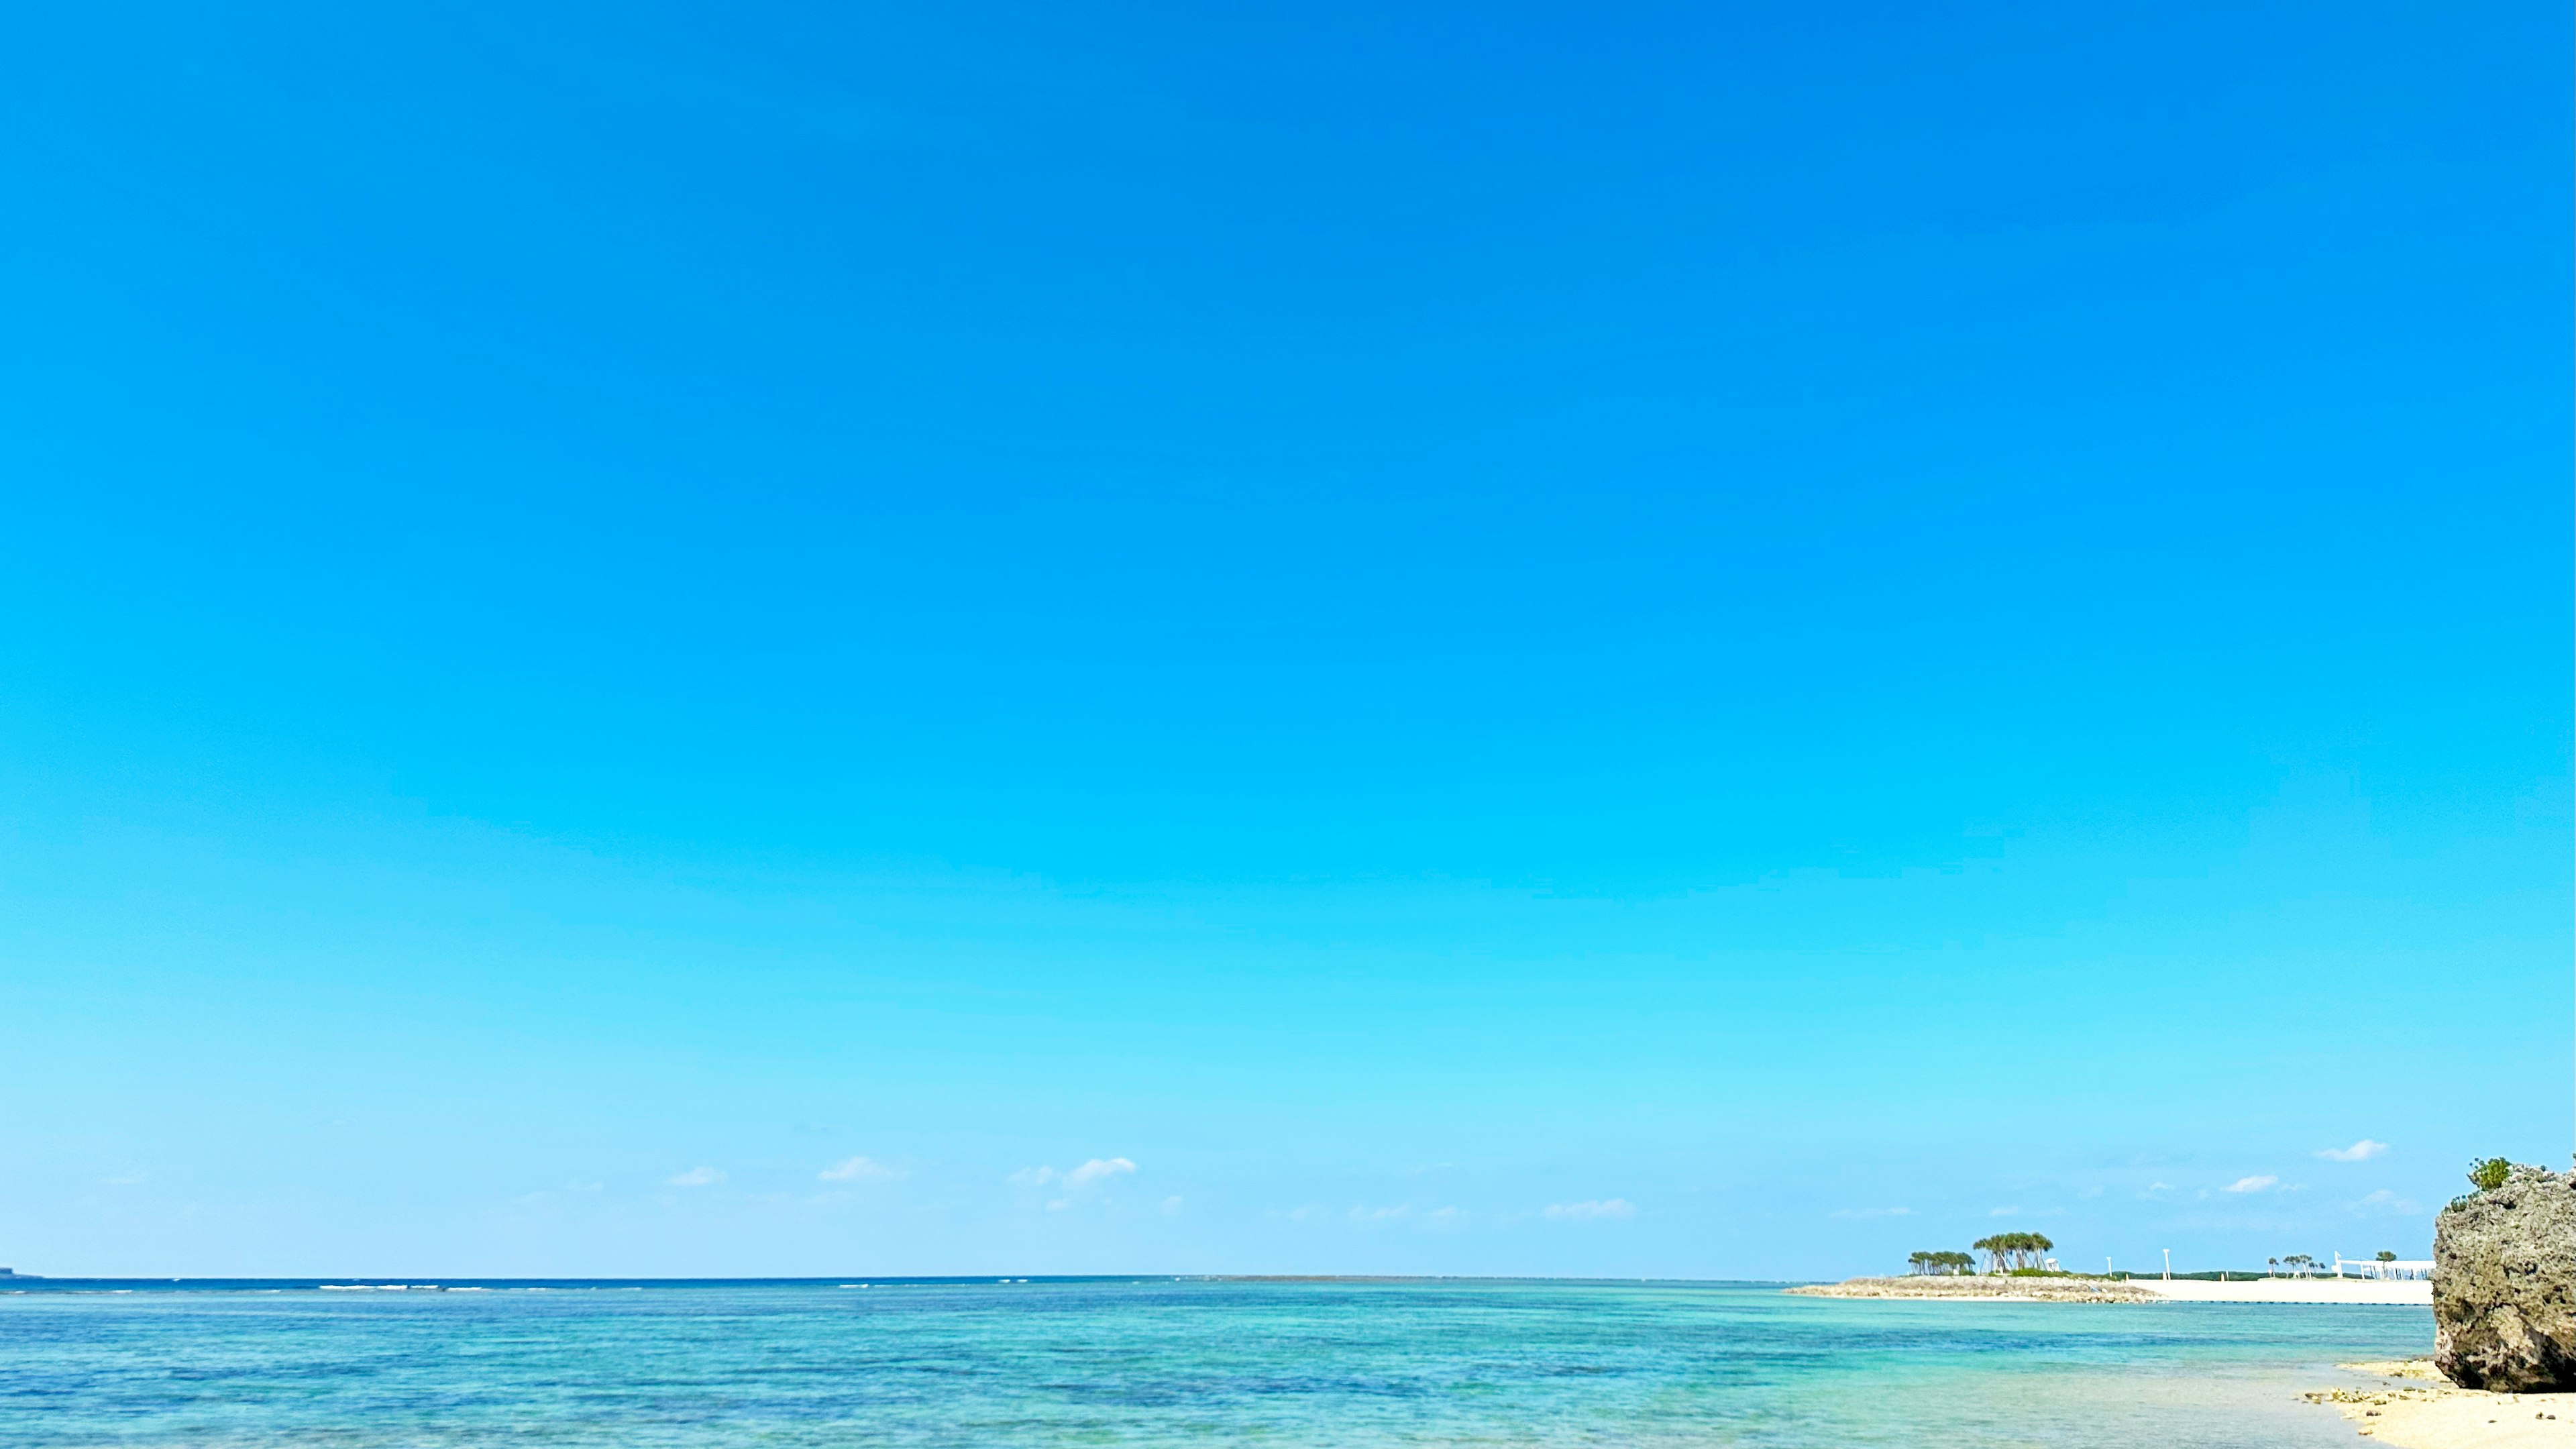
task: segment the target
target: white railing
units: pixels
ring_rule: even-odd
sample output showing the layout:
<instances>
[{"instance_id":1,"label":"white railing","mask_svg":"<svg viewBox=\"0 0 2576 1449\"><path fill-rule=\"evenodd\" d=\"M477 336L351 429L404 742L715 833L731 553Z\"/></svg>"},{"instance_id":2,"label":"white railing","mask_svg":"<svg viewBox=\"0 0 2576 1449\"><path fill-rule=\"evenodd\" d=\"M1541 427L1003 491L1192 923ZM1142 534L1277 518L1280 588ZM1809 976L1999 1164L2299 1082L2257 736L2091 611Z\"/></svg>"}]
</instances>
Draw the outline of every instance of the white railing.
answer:
<instances>
[{"instance_id":1,"label":"white railing","mask_svg":"<svg viewBox=\"0 0 2576 1449\"><path fill-rule=\"evenodd\" d=\"M2434 1265L2431 1260L2346 1260L2338 1254L2332 1266L2333 1274L2339 1278L2348 1276L2374 1280L2400 1280L2427 1279L2431 1277Z\"/></svg>"}]
</instances>

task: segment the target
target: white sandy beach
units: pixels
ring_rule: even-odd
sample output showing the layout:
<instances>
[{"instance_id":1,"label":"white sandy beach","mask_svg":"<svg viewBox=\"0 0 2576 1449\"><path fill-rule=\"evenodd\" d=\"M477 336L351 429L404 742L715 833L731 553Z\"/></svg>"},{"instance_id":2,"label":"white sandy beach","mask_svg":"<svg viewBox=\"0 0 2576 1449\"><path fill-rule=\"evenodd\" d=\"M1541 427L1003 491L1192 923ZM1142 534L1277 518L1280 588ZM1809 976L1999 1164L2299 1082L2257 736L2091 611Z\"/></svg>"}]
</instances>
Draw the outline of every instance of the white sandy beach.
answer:
<instances>
[{"instance_id":1,"label":"white sandy beach","mask_svg":"<svg viewBox=\"0 0 2576 1449\"><path fill-rule=\"evenodd\" d=\"M2428 1305L2432 1302L2430 1280L2341 1280L2330 1278L2263 1278L2235 1281L2130 1279L2130 1283L2169 1300L2203 1302Z\"/></svg>"},{"instance_id":2,"label":"white sandy beach","mask_svg":"<svg viewBox=\"0 0 2576 1449\"><path fill-rule=\"evenodd\" d=\"M2576 1394L2505 1394L2460 1389L2444 1380L2427 1359L2404 1362L2349 1363L2337 1367L2380 1377L2380 1385L2374 1388L2322 1390L2306 1395L2311 1402L2334 1406L2356 1425L2358 1434L2400 1449L2576 1449Z\"/></svg>"}]
</instances>

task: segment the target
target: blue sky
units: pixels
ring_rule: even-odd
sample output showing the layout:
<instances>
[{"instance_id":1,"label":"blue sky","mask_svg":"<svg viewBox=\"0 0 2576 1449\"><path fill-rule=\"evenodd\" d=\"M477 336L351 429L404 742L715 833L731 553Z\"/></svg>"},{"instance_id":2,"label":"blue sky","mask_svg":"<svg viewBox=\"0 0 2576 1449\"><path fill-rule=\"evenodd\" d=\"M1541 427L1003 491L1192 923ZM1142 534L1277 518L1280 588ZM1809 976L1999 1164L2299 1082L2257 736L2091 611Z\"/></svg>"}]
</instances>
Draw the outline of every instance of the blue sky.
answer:
<instances>
[{"instance_id":1,"label":"blue sky","mask_svg":"<svg viewBox=\"0 0 2576 1449\"><path fill-rule=\"evenodd\" d=\"M2571 1147L2568 17L2546 5L1023 7L1019 6L22 6L2 22L0 592L0 1263L57 1273L843 1273L1247 1270L1828 1276L2034 1227L2080 1263L2421 1251L2472 1153L2558 1162Z\"/></svg>"}]
</instances>

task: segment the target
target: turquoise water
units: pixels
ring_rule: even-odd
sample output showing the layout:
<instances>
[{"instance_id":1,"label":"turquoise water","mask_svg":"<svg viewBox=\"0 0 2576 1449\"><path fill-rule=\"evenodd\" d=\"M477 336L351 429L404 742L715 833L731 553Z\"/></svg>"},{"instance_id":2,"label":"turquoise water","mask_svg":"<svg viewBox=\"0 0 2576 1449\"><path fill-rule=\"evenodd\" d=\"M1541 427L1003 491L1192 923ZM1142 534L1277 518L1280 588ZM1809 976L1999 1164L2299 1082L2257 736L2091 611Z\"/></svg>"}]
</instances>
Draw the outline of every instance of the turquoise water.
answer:
<instances>
[{"instance_id":1,"label":"turquoise water","mask_svg":"<svg viewBox=\"0 0 2576 1449\"><path fill-rule=\"evenodd\" d=\"M2330 1412L2296 1402L2298 1389L2351 1380L2334 1361L2422 1354L2431 1337L2428 1309L2265 1305L2031 1305L1844 1301L1786 1297L1770 1286L1535 1282L1249 1282L1128 1280L836 1287L816 1284L391 1293L244 1289L0 1295L0 1446L720 1446L1261 1445L2348 1446L2353 1433Z\"/></svg>"}]
</instances>

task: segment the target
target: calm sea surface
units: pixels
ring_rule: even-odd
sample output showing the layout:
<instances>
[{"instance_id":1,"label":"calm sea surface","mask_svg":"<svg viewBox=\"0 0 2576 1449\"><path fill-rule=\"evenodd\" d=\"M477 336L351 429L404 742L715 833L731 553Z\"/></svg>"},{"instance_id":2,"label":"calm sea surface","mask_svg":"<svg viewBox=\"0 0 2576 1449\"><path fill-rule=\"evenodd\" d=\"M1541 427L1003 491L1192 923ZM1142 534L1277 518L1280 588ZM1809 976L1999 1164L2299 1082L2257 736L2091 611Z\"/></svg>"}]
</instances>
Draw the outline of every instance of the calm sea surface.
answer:
<instances>
[{"instance_id":1,"label":"calm sea surface","mask_svg":"<svg viewBox=\"0 0 2576 1449\"><path fill-rule=\"evenodd\" d=\"M2352 1380L2334 1361L2423 1354L2432 1332L2425 1308L2183 1304L2143 1306L1853 1302L1786 1297L1770 1286L1535 1282L1326 1283L1046 1280L1022 1283L778 1284L374 1292L244 1287L0 1294L0 1446L900 1446L1269 1444L1273 1445L2350 1446L2353 1432L2328 1411L2296 1402L2298 1389Z\"/></svg>"}]
</instances>

